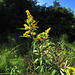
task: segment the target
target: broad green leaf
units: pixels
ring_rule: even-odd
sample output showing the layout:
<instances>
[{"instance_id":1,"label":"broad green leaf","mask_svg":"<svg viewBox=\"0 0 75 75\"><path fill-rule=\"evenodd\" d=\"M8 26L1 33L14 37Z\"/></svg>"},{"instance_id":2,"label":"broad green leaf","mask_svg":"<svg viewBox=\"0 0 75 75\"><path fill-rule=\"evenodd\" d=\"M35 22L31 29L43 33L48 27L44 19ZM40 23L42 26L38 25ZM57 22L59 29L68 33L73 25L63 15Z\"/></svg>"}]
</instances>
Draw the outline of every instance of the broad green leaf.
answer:
<instances>
[{"instance_id":1,"label":"broad green leaf","mask_svg":"<svg viewBox=\"0 0 75 75\"><path fill-rule=\"evenodd\" d=\"M57 71L54 69L51 74L52 75L54 75Z\"/></svg>"}]
</instances>

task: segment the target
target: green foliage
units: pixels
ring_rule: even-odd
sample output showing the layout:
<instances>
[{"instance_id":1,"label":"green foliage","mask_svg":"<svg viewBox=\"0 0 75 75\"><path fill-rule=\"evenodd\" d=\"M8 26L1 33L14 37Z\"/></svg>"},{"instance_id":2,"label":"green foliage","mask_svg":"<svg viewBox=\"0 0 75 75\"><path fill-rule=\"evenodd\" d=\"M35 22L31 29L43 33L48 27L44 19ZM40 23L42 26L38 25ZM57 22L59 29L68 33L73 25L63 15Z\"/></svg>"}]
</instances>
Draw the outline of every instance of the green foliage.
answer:
<instances>
[{"instance_id":1,"label":"green foliage","mask_svg":"<svg viewBox=\"0 0 75 75\"><path fill-rule=\"evenodd\" d=\"M18 50L20 50L20 46L18 45L17 44L16 42L14 43L15 45L12 44L12 42L12 40L8 40L11 42L10 44L12 45L10 49L8 45L3 43L4 44L0 45L0 63L1 61L0 66L0 71L3 75L3 73L6 74L6 73L9 74L13 72L13 73L18 74L34 74L32 75L37 74L39 74L39 70L41 74L41 71L43 75L48 74L46 75L54 74L58 74L59 72L63 73L64 71L57 70L57 66L58 68L61 67L63 67L65 62L66 66L68 62L69 64L70 62L71 66L75 67L74 63L75 65L74 59L75 61L75 55L74 57L75 50L74 45L75 47L75 42L71 43L68 43L67 35L65 34L66 35L62 35L59 40L57 37L58 41L56 43L56 39L55 37L55 41L53 37L54 42L50 41L48 43L47 39L44 43L38 43L40 42L36 43L35 49L36 47L35 51L35 55L34 56L32 50L32 49L25 54L24 53L23 58L19 53L18 55ZM39 57L38 52L36 52L36 49L40 50L42 49L42 51L45 51L42 55L41 57L41 52ZM62 65L60 66L59 65L62 61ZM23 47L21 44L21 50L23 49L22 46ZM50 52L48 53L47 53L47 49ZM12 39L11 35L10 38L11 39ZM23 44L25 45L25 41ZM46 46L44 47L42 48L42 46ZM17 41L17 39L14 40ZM18 44L20 42L19 40ZM15 47L14 46L17 45L16 47ZM47 54L45 54L46 51ZM17 69L15 67L16 65ZM15 48L12 48L13 47L14 47ZM13 71L14 69L14 73ZM33 56L33 59L32 57ZM20 72L17 72L18 71Z\"/></svg>"}]
</instances>

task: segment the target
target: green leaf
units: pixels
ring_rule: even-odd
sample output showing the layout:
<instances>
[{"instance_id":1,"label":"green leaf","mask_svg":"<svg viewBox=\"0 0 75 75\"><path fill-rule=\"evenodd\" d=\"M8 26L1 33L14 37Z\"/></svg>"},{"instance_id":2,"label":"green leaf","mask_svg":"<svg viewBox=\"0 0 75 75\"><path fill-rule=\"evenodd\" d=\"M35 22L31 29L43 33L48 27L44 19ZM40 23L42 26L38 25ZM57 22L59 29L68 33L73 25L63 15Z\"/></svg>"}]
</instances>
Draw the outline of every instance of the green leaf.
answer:
<instances>
[{"instance_id":1,"label":"green leaf","mask_svg":"<svg viewBox=\"0 0 75 75\"><path fill-rule=\"evenodd\" d=\"M51 74L52 75L54 75L57 71L54 69Z\"/></svg>"},{"instance_id":2,"label":"green leaf","mask_svg":"<svg viewBox=\"0 0 75 75\"><path fill-rule=\"evenodd\" d=\"M46 63L50 65L51 64L49 60L45 59Z\"/></svg>"},{"instance_id":3,"label":"green leaf","mask_svg":"<svg viewBox=\"0 0 75 75\"><path fill-rule=\"evenodd\" d=\"M25 28L16 28L20 30L25 30Z\"/></svg>"},{"instance_id":4,"label":"green leaf","mask_svg":"<svg viewBox=\"0 0 75 75\"><path fill-rule=\"evenodd\" d=\"M40 73L42 73L44 68L43 67L42 65L41 68Z\"/></svg>"},{"instance_id":5,"label":"green leaf","mask_svg":"<svg viewBox=\"0 0 75 75\"><path fill-rule=\"evenodd\" d=\"M62 52L57 55L58 56L62 55L62 54Z\"/></svg>"},{"instance_id":6,"label":"green leaf","mask_svg":"<svg viewBox=\"0 0 75 75\"><path fill-rule=\"evenodd\" d=\"M36 55L40 55L38 53L34 53Z\"/></svg>"},{"instance_id":7,"label":"green leaf","mask_svg":"<svg viewBox=\"0 0 75 75\"><path fill-rule=\"evenodd\" d=\"M40 68L40 66L36 67L38 68L34 68L36 69Z\"/></svg>"},{"instance_id":8,"label":"green leaf","mask_svg":"<svg viewBox=\"0 0 75 75\"><path fill-rule=\"evenodd\" d=\"M40 67L42 64L42 58L40 58Z\"/></svg>"},{"instance_id":9,"label":"green leaf","mask_svg":"<svg viewBox=\"0 0 75 75\"><path fill-rule=\"evenodd\" d=\"M36 58L38 59L35 59L34 63L35 63L40 59Z\"/></svg>"}]
</instances>

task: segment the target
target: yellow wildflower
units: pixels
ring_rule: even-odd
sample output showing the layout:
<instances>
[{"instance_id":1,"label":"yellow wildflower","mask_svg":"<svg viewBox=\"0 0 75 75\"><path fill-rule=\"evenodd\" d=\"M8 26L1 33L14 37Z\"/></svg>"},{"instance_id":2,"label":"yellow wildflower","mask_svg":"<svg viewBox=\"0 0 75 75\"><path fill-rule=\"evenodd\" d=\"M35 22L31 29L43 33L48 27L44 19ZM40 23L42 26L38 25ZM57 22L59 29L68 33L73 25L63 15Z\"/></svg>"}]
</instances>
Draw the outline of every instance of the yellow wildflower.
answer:
<instances>
[{"instance_id":1,"label":"yellow wildflower","mask_svg":"<svg viewBox=\"0 0 75 75\"><path fill-rule=\"evenodd\" d=\"M47 39L49 35L48 36L49 30L52 28L47 28L49 29L45 30L45 32L43 32L37 35L37 37L42 37L43 39Z\"/></svg>"},{"instance_id":2,"label":"yellow wildflower","mask_svg":"<svg viewBox=\"0 0 75 75\"><path fill-rule=\"evenodd\" d=\"M25 34L24 32L23 36L27 35Z\"/></svg>"},{"instance_id":3,"label":"yellow wildflower","mask_svg":"<svg viewBox=\"0 0 75 75\"><path fill-rule=\"evenodd\" d=\"M33 19L33 17L31 14L28 16L31 16L29 17Z\"/></svg>"},{"instance_id":4,"label":"yellow wildflower","mask_svg":"<svg viewBox=\"0 0 75 75\"><path fill-rule=\"evenodd\" d=\"M24 24L25 28L25 30L29 29L33 28L29 26L29 28L27 24Z\"/></svg>"},{"instance_id":5,"label":"yellow wildflower","mask_svg":"<svg viewBox=\"0 0 75 75\"><path fill-rule=\"evenodd\" d=\"M30 14L29 10L26 10L27 16L27 18L32 18L34 17Z\"/></svg>"},{"instance_id":6,"label":"yellow wildflower","mask_svg":"<svg viewBox=\"0 0 75 75\"><path fill-rule=\"evenodd\" d=\"M27 15L30 14L29 10L26 10Z\"/></svg>"},{"instance_id":7,"label":"yellow wildflower","mask_svg":"<svg viewBox=\"0 0 75 75\"><path fill-rule=\"evenodd\" d=\"M42 41L42 39L40 38L35 38L35 40L39 40Z\"/></svg>"},{"instance_id":8,"label":"yellow wildflower","mask_svg":"<svg viewBox=\"0 0 75 75\"><path fill-rule=\"evenodd\" d=\"M30 10L26 10L26 13L30 12L28 11Z\"/></svg>"},{"instance_id":9,"label":"yellow wildflower","mask_svg":"<svg viewBox=\"0 0 75 75\"><path fill-rule=\"evenodd\" d=\"M39 28L38 25L37 28Z\"/></svg>"},{"instance_id":10,"label":"yellow wildflower","mask_svg":"<svg viewBox=\"0 0 75 75\"><path fill-rule=\"evenodd\" d=\"M32 26L35 26L37 24L32 24Z\"/></svg>"},{"instance_id":11,"label":"yellow wildflower","mask_svg":"<svg viewBox=\"0 0 75 75\"><path fill-rule=\"evenodd\" d=\"M30 35L28 35L30 31L27 31L22 35L26 37L30 37Z\"/></svg>"},{"instance_id":12,"label":"yellow wildflower","mask_svg":"<svg viewBox=\"0 0 75 75\"><path fill-rule=\"evenodd\" d=\"M36 35L36 33L35 32L31 32L31 35Z\"/></svg>"},{"instance_id":13,"label":"yellow wildflower","mask_svg":"<svg viewBox=\"0 0 75 75\"><path fill-rule=\"evenodd\" d=\"M38 28L36 26L32 26L34 28Z\"/></svg>"},{"instance_id":14,"label":"yellow wildflower","mask_svg":"<svg viewBox=\"0 0 75 75\"><path fill-rule=\"evenodd\" d=\"M70 70L75 71L75 68L73 67L69 67L70 63L68 66L66 66L65 70L67 68L68 69L72 69Z\"/></svg>"},{"instance_id":15,"label":"yellow wildflower","mask_svg":"<svg viewBox=\"0 0 75 75\"><path fill-rule=\"evenodd\" d=\"M28 27L28 29L31 29L33 27Z\"/></svg>"},{"instance_id":16,"label":"yellow wildflower","mask_svg":"<svg viewBox=\"0 0 75 75\"><path fill-rule=\"evenodd\" d=\"M45 34L47 38L49 36L46 32Z\"/></svg>"},{"instance_id":17,"label":"yellow wildflower","mask_svg":"<svg viewBox=\"0 0 75 75\"><path fill-rule=\"evenodd\" d=\"M25 27L25 30L32 28L30 27Z\"/></svg>"},{"instance_id":18,"label":"yellow wildflower","mask_svg":"<svg viewBox=\"0 0 75 75\"><path fill-rule=\"evenodd\" d=\"M30 35L24 33L23 36L28 37L30 37Z\"/></svg>"},{"instance_id":19,"label":"yellow wildflower","mask_svg":"<svg viewBox=\"0 0 75 75\"><path fill-rule=\"evenodd\" d=\"M26 31L24 34L26 35L29 34L30 31Z\"/></svg>"},{"instance_id":20,"label":"yellow wildflower","mask_svg":"<svg viewBox=\"0 0 75 75\"><path fill-rule=\"evenodd\" d=\"M40 33L43 35L45 35L45 32Z\"/></svg>"},{"instance_id":21,"label":"yellow wildflower","mask_svg":"<svg viewBox=\"0 0 75 75\"><path fill-rule=\"evenodd\" d=\"M30 35L26 35L26 37L30 37Z\"/></svg>"},{"instance_id":22,"label":"yellow wildflower","mask_svg":"<svg viewBox=\"0 0 75 75\"><path fill-rule=\"evenodd\" d=\"M41 33L37 35L37 37L41 37Z\"/></svg>"},{"instance_id":23,"label":"yellow wildflower","mask_svg":"<svg viewBox=\"0 0 75 75\"><path fill-rule=\"evenodd\" d=\"M36 26L31 26L34 28L36 28Z\"/></svg>"},{"instance_id":24,"label":"yellow wildflower","mask_svg":"<svg viewBox=\"0 0 75 75\"><path fill-rule=\"evenodd\" d=\"M47 33L49 33L49 30L52 28L48 28L48 29L44 31Z\"/></svg>"},{"instance_id":25,"label":"yellow wildflower","mask_svg":"<svg viewBox=\"0 0 75 75\"><path fill-rule=\"evenodd\" d=\"M70 72L67 70L68 75L70 75Z\"/></svg>"},{"instance_id":26,"label":"yellow wildflower","mask_svg":"<svg viewBox=\"0 0 75 75\"><path fill-rule=\"evenodd\" d=\"M29 25L30 21L27 19L26 20L26 21Z\"/></svg>"},{"instance_id":27,"label":"yellow wildflower","mask_svg":"<svg viewBox=\"0 0 75 75\"><path fill-rule=\"evenodd\" d=\"M31 21L34 23L37 21L33 20Z\"/></svg>"},{"instance_id":28,"label":"yellow wildflower","mask_svg":"<svg viewBox=\"0 0 75 75\"><path fill-rule=\"evenodd\" d=\"M26 27L29 25L25 24L23 25Z\"/></svg>"}]
</instances>

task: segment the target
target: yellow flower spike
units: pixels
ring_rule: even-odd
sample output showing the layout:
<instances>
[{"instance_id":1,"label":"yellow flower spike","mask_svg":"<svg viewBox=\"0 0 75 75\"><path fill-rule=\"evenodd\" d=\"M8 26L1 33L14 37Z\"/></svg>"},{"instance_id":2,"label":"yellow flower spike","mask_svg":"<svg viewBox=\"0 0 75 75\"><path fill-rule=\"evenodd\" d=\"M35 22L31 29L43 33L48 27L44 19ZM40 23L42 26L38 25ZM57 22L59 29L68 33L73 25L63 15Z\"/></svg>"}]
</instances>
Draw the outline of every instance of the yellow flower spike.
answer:
<instances>
[{"instance_id":1,"label":"yellow flower spike","mask_svg":"<svg viewBox=\"0 0 75 75\"><path fill-rule=\"evenodd\" d=\"M36 33L35 32L31 32L31 35L36 35Z\"/></svg>"},{"instance_id":2,"label":"yellow flower spike","mask_svg":"<svg viewBox=\"0 0 75 75\"><path fill-rule=\"evenodd\" d=\"M30 18L34 19L32 18L34 17L30 14L29 10L26 10L28 20Z\"/></svg>"},{"instance_id":3,"label":"yellow flower spike","mask_svg":"<svg viewBox=\"0 0 75 75\"><path fill-rule=\"evenodd\" d=\"M68 75L70 75L70 72L67 70Z\"/></svg>"}]
</instances>

